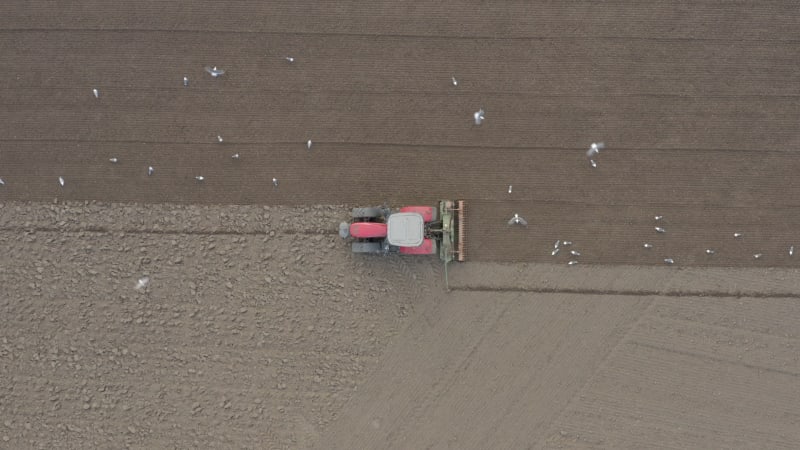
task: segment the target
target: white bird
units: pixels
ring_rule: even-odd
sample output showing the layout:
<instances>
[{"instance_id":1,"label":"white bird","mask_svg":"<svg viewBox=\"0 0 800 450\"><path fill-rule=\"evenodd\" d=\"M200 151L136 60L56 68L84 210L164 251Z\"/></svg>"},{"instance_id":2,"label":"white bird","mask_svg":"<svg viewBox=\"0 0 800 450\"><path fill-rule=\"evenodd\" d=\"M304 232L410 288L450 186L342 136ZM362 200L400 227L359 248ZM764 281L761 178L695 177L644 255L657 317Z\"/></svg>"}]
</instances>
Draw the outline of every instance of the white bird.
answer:
<instances>
[{"instance_id":1,"label":"white bird","mask_svg":"<svg viewBox=\"0 0 800 450\"><path fill-rule=\"evenodd\" d=\"M287 62L292 63L295 61L295 58L294 58L290 56L286 56L285 59Z\"/></svg>"},{"instance_id":2,"label":"white bird","mask_svg":"<svg viewBox=\"0 0 800 450\"><path fill-rule=\"evenodd\" d=\"M572 241L568 241L566 240L561 243L563 244L561 245L568 246L572 245Z\"/></svg>"},{"instance_id":3,"label":"white bird","mask_svg":"<svg viewBox=\"0 0 800 450\"><path fill-rule=\"evenodd\" d=\"M308 150L310 150L312 146L312 140L309 139L306 144Z\"/></svg>"},{"instance_id":4,"label":"white bird","mask_svg":"<svg viewBox=\"0 0 800 450\"><path fill-rule=\"evenodd\" d=\"M516 212L513 217L509 220L508 224L511 225L517 224L521 225L526 226L528 225L527 221L521 217L520 217Z\"/></svg>"},{"instance_id":5,"label":"white bird","mask_svg":"<svg viewBox=\"0 0 800 450\"><path fill-rule=\"evenodd\" d=\"M484 111L482 108L481 109L473 114L475 125L481 125L483 120L485 120Z\"/></svg>"},{"instance_id":6,"label":"white bird","mask_svg":"<svg viewBox=\"0 0 800 450\"><path fill-rule=\"evenodd\" d=\"M225 70L219 69L215 66L211 67L209 66L205 66L205 71L209 73L212 77L216 78L225 74Z\"/></svg>"},{"instance_id":7,"label":"white bird","mask_svg":"<svg viewBox=\"0 0 800 450\"><path fill-rule=\"evenodd\" d=\"M232 155L231 158L235 160L238 160L240 156L238 153L236 153Z\"/></svg>"},{"instance_id":8,"label":"white bird","mask_svg":"<svg viewBox=\"0 0 800 450\"><path fill-rule=\"evenodd\" d=\"M63 187L65 186L65 181L63 177L59 176L58 179L60 186Z\"/></svg>"},{"instance_id":9,"label":"white bird","mask_svg":"<svg viewBox=\"0 0 800 450\"><path fill-rule=\"evenodd\" d=\"M559 248L555 248L553 251L552 249L551 256L554 256L558 254L560 250Z\"/></svg>"},{"instance_id":10,"label":"white bird","mask_svg":"<svg viewBox=\"0 0 800 450\"><path fill-rule=\"evenodd\" d=\"M199 182L203 182L204 180L204 176L200 175L196 176L195 175L195 179Z\"/></svg>"},{"instance_id":11,"label":"white bird","mask_svg":"<svg viewBox=\"0 0 800 450\"><path fill-rule=\"evenodd\" d=\"M792 244L789 248L788 252L789 256L793 256L794 252L794 247ZM2 181L3 180L0 180L0 184Z\"/></svg>"},{"instance_id":12,"label":"white bird","mask_svg":"<svg viewBox=\"0 0 800 450\"><path fill-rule=\"evenodd\" d=\"M4 186L5 184L5 183L1 177L0 179L0 186Z\"/></svg>"},{"instance_id":13,"label":"white bird","mask_svg":"<svg viewBox=\"0 0 800 450\"><path fill-rule=\"evenodd\" d=\"M223 139L220 134L219 136L218 134L217 139L219 143L223 143Z\"/></svg>"},{"instance_id":14,"label":"white bird","mask_svg":"<svg viewBox=\"0 0 800 450\"><path fill-rule=\"evenodd\" d=\"M664 262L669 265L674 264L674 260L671 258L666 258L665 257Z\"/></svg>"},{"instance_id":15,"label":"white bird","mask_svg":"<svg viewBox=\"0 0 800 450\"><path fill-rule=\"evenodd\" d=\"M594 159L590 159L589 164L590 162L591 167L596 168L597 166L597 164L595 160Z\"/></svg>"},{"instance_id":16,"label":"white bird","mask_svg":"<svg viewBox=\"0 0 800 450\"><path fill-rule=\"evenodd\" d=\"M653 245L649 243L645 243L644 242L643 247L647 249L653 248Z\"/></svg>"},{"instance_id":17,"label":"white bird","mask_svg":"<svg viewBox=\"0 0 800 450\"><path fill-rule=\"evenodd\" d=\"M93 96L98 99L100 94L98 89L97 88L93 88L95 89L92 89Z\"/></svg>"},{"instance_id":18,"label":"white bird","mask_svg":"<svg viewBox=\"0 0 800 450\"><path fill-rule=\"evenodd\" d=\"M743 233L739 232L735 232L733 236L735 237L733 238L739 238L743 236Z\"/></svg>"},{"instance_id":19,"label":"white bird","mask_svg":"<svg viewBox=\"0 0 800 450\"><path fill-rule=\"evenodd\" d=\"M600 142L601 143L592 143L586 153L587 157L592 157L600 152L600 150L604 149L604 143Z\"/></svg>"},{"instance_id":20,"label":"white bird","mask_svg":"<svg viewBox=\"0 0 800 450\"><path fill-rule=\"evenodd\" d=\"M138 279L134 288L134 289L138 291L144 289L149 285L150 279L147 275L143 277Z\"/></svg>"},{"instance_id":21,"label":"white bird","mask_svg":"<svg viewBox=\"0 0 800 450\"><path fill-rule=\"evenodd\" d=\"M275 178L273 178L272 181L273 186L276 188L278 187L278 180Z\"/></svg>"},{"instance_id":22,"label":"white bird","mask_svg":"<svg viewBox=\"0 0 800 450\"><path fill-rule=\"evenodd\" d=\"M572 260L568 262L568 265L571 266L578 264L578 261L576 260Z\"/></svg>"},{"instance_id":23,"label":"white bird","mask_svg":"<svg viewBox=\"0 0 800 450\"><path fill-rule=\"evenodd\" d=\"M659 221L663 219L663 216L659 215L655 216L654 215L654 220Z\"/></svg>"},{"instance_id":24,"label":"white bird","mask_svg":"<svg viewBox=\"0 0 800 450\"><path fill-rule=\"evenodd\" d=\"M575 250L571 250L570 253L571 255L576 256L581 256L581 253Z\"/></svg>"},{"instance_id":25,"label":"white bird","mask_svg":"<svg viewBox=\"0 0 800 450\"><path fill-rule=\"evenodd\" d=\"M758 254L754 254L753 256L755 259L759 259L764 255L760 253L756 253Z\"/></svg>"},{"instance_id":26,"label":"white bird","mask_svg":"<svg viewBox=\"0 0 800 450\"><path fill-rule=\"evenodd\" d=\"M457 86L458 84L458 82L454 76L452 77L451 78L451 82L453 86Z\"/></svg>"},{"instance_id":27,"label":"white bird","mask_svg":"<svg viewBox=\"0 0 800 450\"><path fill-rule=\"evenodd\" d=\"M711 255L715 254L715 251L712 249L706 249L705 252L707 255Z\"/></svg>"},{"instance_id":28,"label":"white bird","mask_svg":"<svg viewBox=\"0 0 800 450\"><path fill-rule=\"evenodd\" d=\"M511 194L512 192L512 185L509 185L508 189L508 193Z\"/></svg>"},{"instance_id":29,"label":"white bird","mask_svg":"<svg viewBox=\"0 0 800 450\"><path fill-rule=\"evenodd\" d=\"M110 162L114 164L118 163L118 159L119 158L113 157L109 159Z\"/></svg>"},{"instance_id":30,"label":"white bird","mask_svg":"<svg viewBox=\"0 0 800 450\"><path fill-rule=\"evenodd\" d=\"M556 240L554 244L554 248L559 248L560 244L561 244L561 240Z\"/></svg>"},{"instance_id":31,"label":"white bird","mask_svg":"<svg viewBox=\"0 0 800 450\"><path fill-rule=\"evenodd\" d=\"M148 170L147 172L148 176L152 176L154 173L154 168L152 166L148 166Z\"/></svg>"},{"instance_id":32,"label":"white bird","mask_svg":"<svg viewBox=\"0 0 800 450\"><path fill-rule=\"evenodd\" d=\"M187 76L184 76L183 79L183 85L184 87L188 87L189 85L189 80Z\"/></svg>"},{"instance_id":33,"label":"white bird","mask_svg":"<svg viewBox=\"0 0 800 450\"><path fill-rule=\"evenodd\" d=\"M667 231L664 228L660 227L655 227L655 231L659 233L664 233Z\"/></svg>"}]
</instances>

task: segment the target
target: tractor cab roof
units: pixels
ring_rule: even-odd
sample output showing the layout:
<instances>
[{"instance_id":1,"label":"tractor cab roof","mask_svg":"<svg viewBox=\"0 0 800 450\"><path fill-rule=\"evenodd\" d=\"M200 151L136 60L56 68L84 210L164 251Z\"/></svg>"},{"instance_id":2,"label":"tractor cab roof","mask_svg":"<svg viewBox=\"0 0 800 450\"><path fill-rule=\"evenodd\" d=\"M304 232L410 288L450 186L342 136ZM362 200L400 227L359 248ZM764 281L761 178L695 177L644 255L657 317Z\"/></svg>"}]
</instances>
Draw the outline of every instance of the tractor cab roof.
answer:
<instances>
[{"instance_id":1,"label":"tractor cab roof","mask_svg":"<svg viewBox=\"0 0 800 450\"><path fill-rule=\"evenodd\" d=\"M390 245L405 247L416 247L422 245L424 238L424 220L422 215L418 213L409 212L405 213L395 213L390 215L387 222L388 228L387 238Z\"/></svg>"}]
</instances>

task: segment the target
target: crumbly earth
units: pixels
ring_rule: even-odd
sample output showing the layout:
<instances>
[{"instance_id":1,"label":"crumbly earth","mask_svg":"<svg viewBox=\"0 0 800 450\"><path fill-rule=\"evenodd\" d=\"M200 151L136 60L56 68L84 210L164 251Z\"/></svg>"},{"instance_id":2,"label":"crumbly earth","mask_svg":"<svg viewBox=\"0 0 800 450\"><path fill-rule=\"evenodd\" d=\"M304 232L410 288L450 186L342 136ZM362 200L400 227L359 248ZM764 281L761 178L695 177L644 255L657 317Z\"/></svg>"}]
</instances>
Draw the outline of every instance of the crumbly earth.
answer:
<instances>
[{"instance_id":1,"label":"crumbly earth","mask_svg":"<svg viewBox=\"0 0 800 450\"><path fill-rule=\"evenodd\" d=\"M514 448L797 448L800 351L798 264L798 201L800 15L795 1L501 2L450 0L439 2L142 0L125 4L9 0L0 3L0 48L6 71L0 87L0 448ZM450 293L436 258L356 257L335 234L351 206L430 204L443 198L467 200L466 263L449 267ZM591 168L585 150L600 140L607 143ZM526 228L506 224L515 212L529 221ZM211 64L227 70L215 80L202 69ZM487 120L475 127L471 115L481 107ZM554 241L573 241L553 256ZM133 288L146 275L147 288Z\"/></svg>"}]
</instances>

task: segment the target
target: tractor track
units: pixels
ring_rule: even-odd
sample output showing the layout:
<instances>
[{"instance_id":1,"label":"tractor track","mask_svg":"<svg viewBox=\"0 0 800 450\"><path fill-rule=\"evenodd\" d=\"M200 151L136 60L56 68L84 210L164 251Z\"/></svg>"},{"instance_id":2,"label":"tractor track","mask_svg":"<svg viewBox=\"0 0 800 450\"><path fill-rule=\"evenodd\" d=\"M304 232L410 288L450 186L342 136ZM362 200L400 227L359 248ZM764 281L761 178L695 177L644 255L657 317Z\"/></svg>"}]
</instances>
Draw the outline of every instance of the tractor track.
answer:
<instances>
[{"instance_id":1,"label":"tractor track","mask_svg":"<svg viewBox=\"0 0 800 450\"><path fill-rule=\"evenodd\" d=\"M515 293L519 292L541 294L562 294L608 296L675 297L743 298L780 299L800 299L800 294L787 292L783 293L748 292L744 293L734 293L722 291L705 290L701 291L685 290L669 290L665 291L647 290L612 290L565 288L550 288L507 286L502 287L459 285L450 285L450 291L500 293Z\"/></svg>"}]
</instances>

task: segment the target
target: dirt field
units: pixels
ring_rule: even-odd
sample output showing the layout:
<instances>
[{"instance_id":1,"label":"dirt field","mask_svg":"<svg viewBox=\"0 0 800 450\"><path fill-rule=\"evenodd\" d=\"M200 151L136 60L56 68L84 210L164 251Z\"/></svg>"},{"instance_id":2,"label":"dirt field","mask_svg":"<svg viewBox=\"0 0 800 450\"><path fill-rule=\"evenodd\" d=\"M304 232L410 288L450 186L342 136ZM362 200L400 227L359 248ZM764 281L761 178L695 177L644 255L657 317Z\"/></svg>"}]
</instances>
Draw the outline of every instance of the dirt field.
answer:
<instances>
[{"instance_id":1,"label":"dirt field","mask_svg":"<svg viewBox=\"0 0 800 450\"><path fill-rule=\"evenodd\" d=\"M9 72L0 83L0 350L0 448L643 448L798 448L798 414L800 255L790 256L800 218L797 150L800 146L800 11L792 1L538 2L448 2L144 1L112 7L95 0L73 4L14 0L0 3L0 48ZM442 268L435 259L355 258L334 231L352 205L432 203L441 197L467 200L467 263L451 267L452 292L444 292ZM585 155L590 143L606 142L593 169ZM506 225L514 212L530 221L526 229ZM217 80L203 72L207 64L228 70ZM573 246L551 256L555 240L573 240ZM152 278L147 290L133 290L138 277ZM487 112L482 126L471 121L479 107Z\"/></svg>"}]
</instances>

